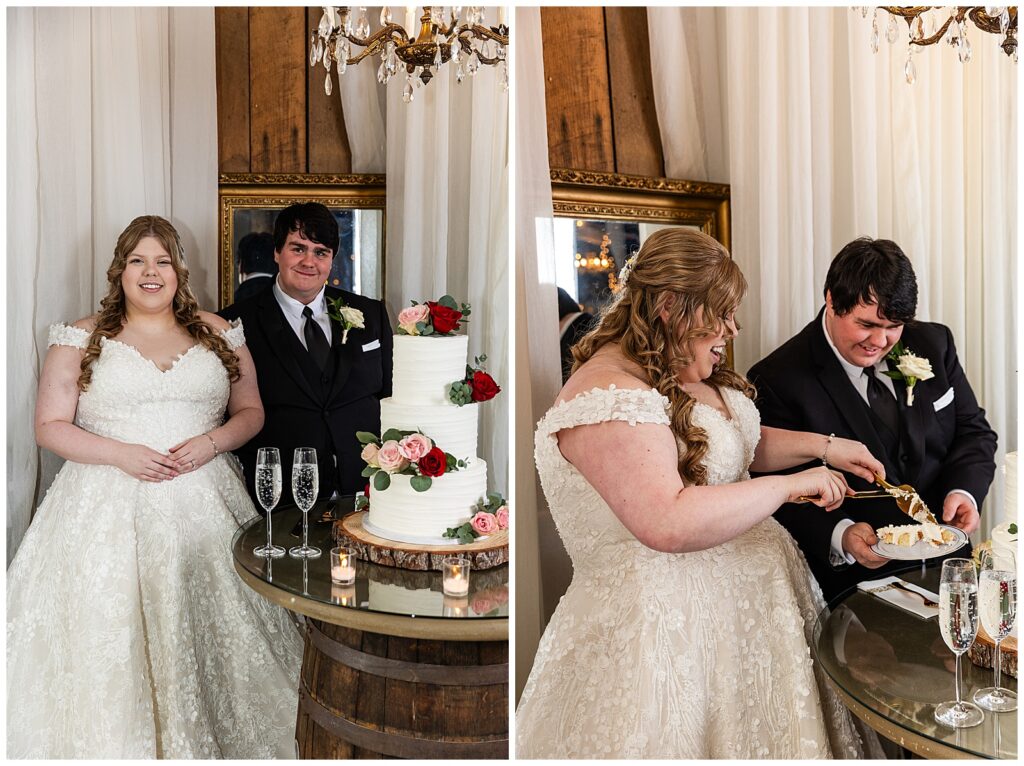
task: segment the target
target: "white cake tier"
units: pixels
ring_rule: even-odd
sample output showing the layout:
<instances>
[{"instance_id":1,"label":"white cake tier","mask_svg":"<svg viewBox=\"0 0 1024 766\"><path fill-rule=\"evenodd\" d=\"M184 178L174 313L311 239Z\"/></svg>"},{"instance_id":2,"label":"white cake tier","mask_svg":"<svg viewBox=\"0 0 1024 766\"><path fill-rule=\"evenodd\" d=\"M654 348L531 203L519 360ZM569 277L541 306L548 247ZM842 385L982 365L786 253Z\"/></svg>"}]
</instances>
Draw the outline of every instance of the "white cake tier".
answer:
<instances>
[{"instance_id":1,"label":"white cake tier","mask_svg":"<svg viewBox=\"0 0 1024 766\"><path fill-rule=\"evenodd\" d=\"M396 402L394 397L380 400L382 434L391 428L402 430L419 430L434 441L444 451L464 460L476 457L478 441L478 405L471 404L460 407L450 403L438 405L412 405Z\"/></svg>"},{"instance_id":2,"label":"white cake tier","mask_svg":"<svg viewBox=\"0 0 1024 766\"><path fill-rule=\"evenodd\" d=\"M464 378L468 351L468 336L464 335L431 337L394 335L392 388L393 398L405 405L424 405L448 403L448 385Z\"/></svg>"},{"instance_id":3,"label":"white cake tier","mask_svg":"<svg viewBox=\"0 0 1024 766\"><path fill-rule=\"evenodd\" d=\"M441 616L443 612L444 594L440 591L436 591L423 589L411 590L396 584L388 584L375 581L371 578L369 582L369 607L374 610L405 615L430 616Z\"/></svg>"},{"instance_id":4,"label":"white cake tier","mask_svg":"<svg viewBox=\"0 0 1024 766\"><path fill-rule=\"evenodd\" d=\"M388 489L381 491L371 490L369 514L364 523L365 528L373 534L386 539L410 543L434 545L453 544L457 541L441 537L446 529L459 526L471 519L476 504L486 497L486 461L476 459L468 467L434 479L431 487L423 492L416 492L410 485L411 475L393 475Z\"/></svg>"}]
</instances>

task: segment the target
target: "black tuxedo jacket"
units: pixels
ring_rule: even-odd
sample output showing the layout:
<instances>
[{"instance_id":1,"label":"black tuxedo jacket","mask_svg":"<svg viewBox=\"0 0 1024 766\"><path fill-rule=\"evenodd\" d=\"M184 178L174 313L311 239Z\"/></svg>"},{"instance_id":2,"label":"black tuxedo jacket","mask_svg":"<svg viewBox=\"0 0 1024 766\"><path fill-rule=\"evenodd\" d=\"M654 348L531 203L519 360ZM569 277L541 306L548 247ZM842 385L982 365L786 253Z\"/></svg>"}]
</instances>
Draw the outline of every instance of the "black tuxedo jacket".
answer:
<instances>
[{"instance_id":1,"label":"black tuxedo jacket","mask_svg":"<svg viewBox=\"0 0 1024 766\"><path fill-rule=\"evenodd\" d=\"M218 314L227 319L242 319L247 345L253 358L265 416L264 428L248 443L235 451L244 466L247 489L255 499L254 481L257 450L261 447L279 447L283 472L282 504L293 502L290 483L293 452L296 447L315 447L318 455L319 497L330 497L333 491L350 495L363 488L365 481L360 474L364 467L356 431L380 432L380 399L390 396L392 371L392 331L383 302L328 287L325 294L330 298L342 297L346 304L363 312L365 329L351 328L346 343L342 344L342 327L332 320L332 348L327 371L321 372L285 318L270 285L255 296L225 308Z\"/></svg>"},{"instance_id":2,"label":"black tuxedo jacket","mask_svg":"<svg viewBox=\"0 0 1024 766\"><path fill-rule=\"evenodd\" d=\"M913 406L906 405L906 388L902 381L893 380L900 409L900 437L897 449L887 450L877 428L872 411L853 385L825 337L820 314L798 334L753 367L747 376L757 389L757 403L763 425L799 431L817 432L860 441L885 465L888 482L914 485L935 516L940 519L944 498L951 489L967 490L981 506L993 479L997 437L988 424L959 363L950 330L943 325L925 322L907 323L902 336L903 346L931 362L934 378L916 383ZM831 599L862 581L918 565L913 562L893 562L873 571L858 564L836 569L829 562L832 530L842 517L869 523L874 527L910 523L891 500L850 500L830 514L808 505L785 504L774 514L799 544L827 599ZM878 488L847 473L847 480L854 491ZM795 472L821 464L816 461L790 470ZM966 555L962 548L955 556Z\"/></svg>"}]
</instances>

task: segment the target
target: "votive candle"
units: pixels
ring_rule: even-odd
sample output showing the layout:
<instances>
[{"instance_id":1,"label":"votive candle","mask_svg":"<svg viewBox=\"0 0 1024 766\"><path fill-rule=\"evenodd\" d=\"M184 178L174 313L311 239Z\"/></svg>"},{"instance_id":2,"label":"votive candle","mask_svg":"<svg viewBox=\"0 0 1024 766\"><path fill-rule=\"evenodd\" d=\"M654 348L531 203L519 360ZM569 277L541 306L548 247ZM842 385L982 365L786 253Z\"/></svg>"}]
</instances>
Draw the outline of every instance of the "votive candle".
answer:
<instances>
[{"instance_id":1,"label":"votive candle","mask_svg":"<svg viewBox=\"0 0 1024 766\"><path fill-rule=\"evenodd\" d=\"M464 597L468 595L469 587L470 562L468 558L459 556L449 556L442 559L442 575L443 593L449 596Z\"/></svg>"},{"instance_id":2,"label":"votive candle","mask_svg":"<svg viewBox=\"0 0 1024 766\"><path fill-rule=\"evenodd\" d=\"M337 547L332 549L330 553L331 559L331 580L336 583L341 584L351 584L355 582L356 572L355 566L356 562L356 550L346 547Z\"/></svg>"}]
</instances>

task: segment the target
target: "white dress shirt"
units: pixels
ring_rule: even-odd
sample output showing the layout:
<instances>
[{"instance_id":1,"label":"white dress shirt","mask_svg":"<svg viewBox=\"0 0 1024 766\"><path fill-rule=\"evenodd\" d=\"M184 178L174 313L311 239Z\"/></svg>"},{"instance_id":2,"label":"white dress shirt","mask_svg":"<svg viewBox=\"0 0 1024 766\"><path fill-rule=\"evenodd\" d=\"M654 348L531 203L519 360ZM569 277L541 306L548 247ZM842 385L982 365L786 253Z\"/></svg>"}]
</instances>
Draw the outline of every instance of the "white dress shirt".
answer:
<instances>
[{"instance_id":1,"label":"white dress shirt","mask_svg":"<svg viewBox=\"0 0 1024 766\"><path fill-rule=\"evenodd\" d=\"M830 336L823 311L822 316L822 328L826 339L840 364L849 377L855 389L864 401L870 405L867 394L868 380L863 367L852 364L844 358L835 346ZM842 538L844 531L856 522L849 519L841 519L834 528L831 538L830 562L834 566L856 563L856 559L842 548ZM874 365L877 379L896 397L896 392L893 379L881 373L889 370L887 360L883 357ZM977 502L971 494L965 490L953 489L947 495L957 492L966 496L977 510ZM937 514L933 513L941 522L941 508Z\"/></svg>"},{"instance_id":2,"label":"white dress shirt","mask_svg":"<svg viewBox=\"0 0 1024 766\"><path fill-rule=\"evenodd\" d=\"M312 312L314 321L320 326L324 333L329 345L332 341L332 329L327 309L325 294L326 285L321 289L309 304L303 304L288 295L280 288L279 276L274 280L273 291L276 299L282 310L283 314L304 348L306 347L304 332L305 319L302 314L304 308L308 305Z\"/></svg>"}]
</instances>

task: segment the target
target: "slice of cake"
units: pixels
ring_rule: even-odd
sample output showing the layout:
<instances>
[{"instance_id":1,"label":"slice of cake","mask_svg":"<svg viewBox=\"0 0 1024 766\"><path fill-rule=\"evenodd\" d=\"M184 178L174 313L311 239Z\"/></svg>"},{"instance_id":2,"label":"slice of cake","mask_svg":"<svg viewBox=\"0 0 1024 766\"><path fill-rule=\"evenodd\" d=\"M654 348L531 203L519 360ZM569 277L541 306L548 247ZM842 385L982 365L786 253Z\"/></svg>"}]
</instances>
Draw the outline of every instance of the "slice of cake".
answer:
<instances>
[{"instance_id":1,"label":"slice of cake","mask_svg":"<svg viewBox=\"0 0 1024 766\"><path fill-rule=\"evenodd\" d=\"M921 531L921 525L915 524L913 525L904 525L896 526L892 525L880 528L876 530L876 534L880 541L885 543L902 547L909 547L915 544L922 538Z\"/></svg>"},{"instance_id":2,"label":"slice of cake","mask_svg":"<svg viewBox=\"0 0 1024 766\"><path fill-rule=\"evenodd\" d=\"M955 533L936 524L924 523L917 524L882 527L876 530L876 534L881 542L902 547L910 547L922 540L926 540L930 545L937 547L951 543L955 540Z\"/></svg>"}]
</instances>

